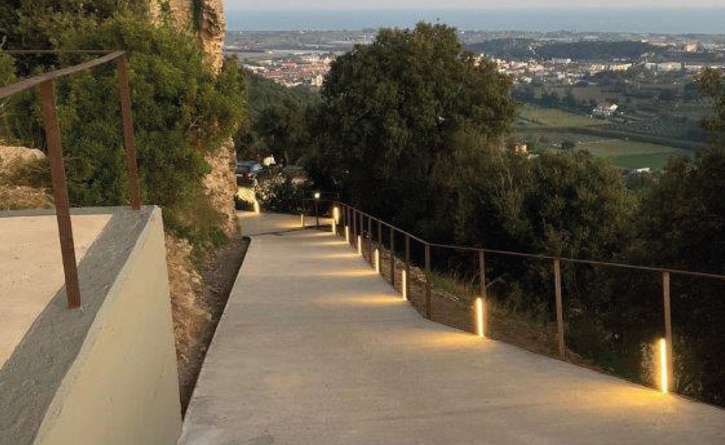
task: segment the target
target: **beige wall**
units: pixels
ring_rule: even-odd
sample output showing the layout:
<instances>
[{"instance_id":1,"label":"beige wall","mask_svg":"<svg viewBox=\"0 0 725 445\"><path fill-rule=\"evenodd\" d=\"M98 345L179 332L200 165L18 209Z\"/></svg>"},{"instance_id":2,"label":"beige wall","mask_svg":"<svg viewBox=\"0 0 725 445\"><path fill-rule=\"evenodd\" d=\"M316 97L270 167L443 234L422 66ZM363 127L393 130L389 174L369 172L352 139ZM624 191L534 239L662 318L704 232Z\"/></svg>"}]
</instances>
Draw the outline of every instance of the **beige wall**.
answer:
<instances>
[{"instance_id":1,"label":"beige wall","mask_svg":"<svg viewBox=\"0 0 725 445\"><path fill-rule=\"evenodd\" d=\"M177 369L173 337L161 212L156 208L127 261L111 288L90 329L77 358L65 376L42 422L34 444L105 444L152 444L156 445L175 444L180 434L181 424Z\"/></svg>"}]
</instances>

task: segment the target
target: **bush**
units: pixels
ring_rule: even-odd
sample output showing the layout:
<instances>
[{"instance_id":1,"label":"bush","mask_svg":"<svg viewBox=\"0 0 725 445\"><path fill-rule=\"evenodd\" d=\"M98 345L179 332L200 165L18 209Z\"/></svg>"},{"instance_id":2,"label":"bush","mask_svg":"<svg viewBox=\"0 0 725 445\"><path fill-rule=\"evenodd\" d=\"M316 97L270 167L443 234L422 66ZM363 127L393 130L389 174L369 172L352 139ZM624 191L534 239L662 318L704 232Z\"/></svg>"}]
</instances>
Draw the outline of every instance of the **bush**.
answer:
<instances>
[{"instance_id":1,"label":"bush","mask_svg":"<svg viewBox=\"0 0 725 445\"><path fill-rule=\"evenodd\" d=\"M276 176L267 180L260 182L256 190L256 197L262 209L273 212L296 214L309 213L308 202L304 200L307 191L305 187L299 186L291 182L289 178L282 176Z\"/></svg>"},{"instance_id":2,"label":"bush","mask_svg":"<svg viewBox=\"0 0 725 445\"><path fill-rule=\"evenodd\" d=\"M190 240L212 240L218 238L217 229L211 222L222 219L215 216L207 221L197 221L189 217L190 209L200 208L202 179L210 170L204 158L235 132L243 114L245 89L241 72L233 61L226 61L220 75L215 77L205 60L195 36L165 25L157 26L136 17L121 14L101 22L64 30L55 37L61 48L86 49L123 49L128 51L132 106L142 201L163 206L171 231L191 236ZM75 206L120 205L128 202L128 182L122 136L117 78L113 63L61 79L57 84L56 93L65 154L69 196ZM44 134L40 126L39 110L36 103L13 101L13 115L22 116L23 128L18 125L11 129L15 137L22 139ZM91 56L63 54L60 65L77 64ZM36 143L42 147L44 143L42 135ZM217 212L208 204L208 212ZM197 228L189 224L201 223Z\"/></svg>"}]
</instances>

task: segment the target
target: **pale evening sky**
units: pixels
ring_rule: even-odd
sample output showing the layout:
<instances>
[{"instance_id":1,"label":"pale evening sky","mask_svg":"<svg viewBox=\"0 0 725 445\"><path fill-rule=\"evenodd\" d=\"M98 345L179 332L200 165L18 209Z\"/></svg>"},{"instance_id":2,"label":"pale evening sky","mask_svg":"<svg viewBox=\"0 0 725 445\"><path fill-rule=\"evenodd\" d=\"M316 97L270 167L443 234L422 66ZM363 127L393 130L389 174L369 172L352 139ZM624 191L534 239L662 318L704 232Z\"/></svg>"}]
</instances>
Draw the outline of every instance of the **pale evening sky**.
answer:
<instances>
[{"instance_id":1,"label":"pale evening sky","mask_svg":"<svg viewBox=\"0 0 725 445\"><path fill-rule=\"evenodd\" d=\"M292 0L267 0L262 2L245 0L224 0L226 10L276 10L281 9L296 10L325 9L334 10L391 9L416 9L492 8L516 9L521 8L565 8L570 7L581 8L585 7L598 8L651 8L655 9L668 8L725 8L725 0L609 0L604 3L600 0L549 0L545 1L537 0L518 0L510 4L497 0L397 0L393 2L389 0L306 0L301 2Z\"/></svg>"}]
</instances>

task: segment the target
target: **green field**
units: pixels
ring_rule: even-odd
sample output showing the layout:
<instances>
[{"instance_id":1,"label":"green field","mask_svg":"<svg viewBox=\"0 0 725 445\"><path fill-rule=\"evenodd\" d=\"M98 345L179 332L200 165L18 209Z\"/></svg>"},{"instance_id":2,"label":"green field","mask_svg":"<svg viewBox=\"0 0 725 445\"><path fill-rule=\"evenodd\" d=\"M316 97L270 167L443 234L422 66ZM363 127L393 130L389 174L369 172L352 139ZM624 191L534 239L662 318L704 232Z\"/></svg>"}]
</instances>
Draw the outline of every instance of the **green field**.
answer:
<instances>
[{"instance_id":1,"label":"green field","mask_svg":"<svg viewBox=\"0 0 725 445\"><path fill-rule=\"evenodd\" d=\"M612 160L616 165L628 168L649 168L653 171L659 171L663 169L669 159L674 156L689 155L690 152L667 146L646 143L611 139L580 144L578 149L583 149L588 151L597 156L608 158Z\"/></svg>"},{"instance_id":2,"label":"green field","mask_svg":"<svg viewBox=\"0 0 725 445\"><path fill-rule=\"evenodd\" d=\"M642 142L599 137L591 135L585 135L563 131L553 132L538 132L533 129L519 131L517 135L522 140L534 140L538 142L536 146L540 149L557 149L563 140L569 140L576 143L576 150L585 150L596 156L610 159L616 165L627 168L649 168L653 171L662 170L670 157L681 155L691 155L692 152L668 146Z\"/></svg>"},{"instance_id":3,"label":"green field","mask_svg":"<svg viewBox=\"0 0 725 445\"><path fill-rule=\"evenodd\" d=\"M615 156L611 158L614 163L619 166L633 169L648 168L652 171L661 171L666 165L669 159L676 154L668 153L653 153L651 154L639 154L633 155Z\"/></svg>"},{"instance_id":4,"label":"green field","mask_svg":"<svg viewBox=\"0 0 725 445\"><path fill-rule=\"evenodd\" d=\"M520 117L525 121L542 126L557 127L577 127L597 125L601 125L603 121L584 116L567 112L562 110L543 108L537 106L526 104L520 109Z\"/></svg>"}]
</instances>

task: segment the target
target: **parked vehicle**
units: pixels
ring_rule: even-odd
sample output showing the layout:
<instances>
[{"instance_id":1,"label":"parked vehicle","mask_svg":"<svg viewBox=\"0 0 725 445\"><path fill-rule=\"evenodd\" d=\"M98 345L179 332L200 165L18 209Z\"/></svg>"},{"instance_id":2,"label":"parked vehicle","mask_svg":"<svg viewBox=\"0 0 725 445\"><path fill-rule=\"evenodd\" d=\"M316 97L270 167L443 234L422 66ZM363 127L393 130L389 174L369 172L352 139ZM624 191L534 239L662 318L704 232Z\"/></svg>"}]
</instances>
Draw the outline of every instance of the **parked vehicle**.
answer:
<instances>
[{"instance_id":1,"label":"parked vehicle","mask_svg":"<svg viewBox=\"0 0 725 445\"><path fill-rule=\"evenodd\" d=\"M253 161L243 161L237 163L235 169L237 185L242 186L253 186L258 185L259 177L264 174L265 168L260 164Z\"/></svg>"}]
</instances>

